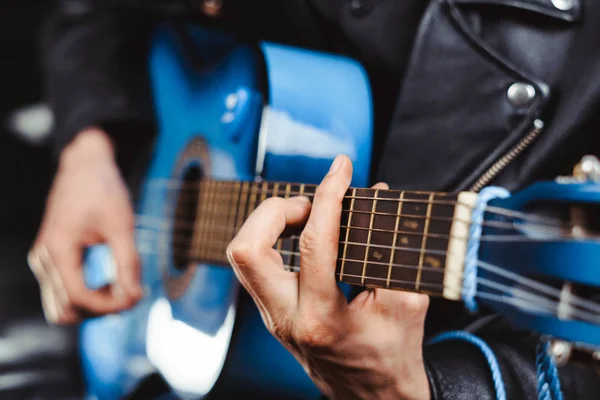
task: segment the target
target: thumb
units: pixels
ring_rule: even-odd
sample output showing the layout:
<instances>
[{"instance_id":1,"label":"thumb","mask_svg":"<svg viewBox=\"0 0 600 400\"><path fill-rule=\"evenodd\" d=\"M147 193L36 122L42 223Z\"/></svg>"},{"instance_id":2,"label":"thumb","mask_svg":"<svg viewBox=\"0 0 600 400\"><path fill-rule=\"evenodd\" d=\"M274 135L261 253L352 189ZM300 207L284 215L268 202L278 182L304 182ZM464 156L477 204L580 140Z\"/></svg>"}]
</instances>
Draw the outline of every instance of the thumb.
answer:
<instances>
[{"instance_id":1,"label":"thumb","mask_svg":"<svg viewBox=\"0 0 600 400\"><path fill-rule=\"evenodd\" d=\"M117 278L117 282L115 288L117 296L123 296L122 300L131 305L137 302L143 296L143 292L140 281L140 259L136 247L133 217L129 218L122 218L120 213L114 213L111 217L115 220L105 232L105 240L112 251L116 268Z\"/></svg>"}]
</instances>

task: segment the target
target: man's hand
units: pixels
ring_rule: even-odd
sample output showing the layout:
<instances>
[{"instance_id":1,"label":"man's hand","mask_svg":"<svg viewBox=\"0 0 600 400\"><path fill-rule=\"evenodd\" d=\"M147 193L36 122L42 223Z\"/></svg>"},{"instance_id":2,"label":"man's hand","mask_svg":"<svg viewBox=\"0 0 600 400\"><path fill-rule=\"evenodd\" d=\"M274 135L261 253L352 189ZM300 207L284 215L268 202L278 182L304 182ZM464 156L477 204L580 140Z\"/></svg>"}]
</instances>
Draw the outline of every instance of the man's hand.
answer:
<instances>
[{"instance_id":1,"label":"man's hand","mask_svg":"<svg viewBox=\"0 0 600 400\"><path fill-rule=\"evenodd\" d=\"M40 284L45 314L50 323L74 323L87 316L94 316L117 312L131 307L143 296L139 280L139 259L136 251L134 237L134 216L128 193L115 161L112 145L107 135L99 129L91 128L80 133L76 138L62 153L57 174L48 198L44 217L39 232L29 256L29 263ZM113 253L117 270L117 283L109 288L90 290L85 286L82 266L83 252L86 247L98 243L108 243Z\"/></svg>"},{"instance_id":2,"label":"man's hand","mask_svg":"<svg viewBox=\"0 0 600 400\"><path fill-rule=\"evenodd\" d=\"M422 344L428 297L423 295L375 289L362 292L349 304L337 285L335 271L338 247L342 200L351 180L352 168L348 158L339 156L316 192L312 206L304 196L288 199L275 198L264 201L250 216L228 248L228 257L239 279L255 301L268 328L297 358L324 394L334 399L429 399L430 393L422 356ZM282 258L272 247L287 226L300 226L306 223L300 238L301 265L299 274L287 272L283 269ZM383 183L377 188L387 188Z\"/></svg>"}]
</instances>

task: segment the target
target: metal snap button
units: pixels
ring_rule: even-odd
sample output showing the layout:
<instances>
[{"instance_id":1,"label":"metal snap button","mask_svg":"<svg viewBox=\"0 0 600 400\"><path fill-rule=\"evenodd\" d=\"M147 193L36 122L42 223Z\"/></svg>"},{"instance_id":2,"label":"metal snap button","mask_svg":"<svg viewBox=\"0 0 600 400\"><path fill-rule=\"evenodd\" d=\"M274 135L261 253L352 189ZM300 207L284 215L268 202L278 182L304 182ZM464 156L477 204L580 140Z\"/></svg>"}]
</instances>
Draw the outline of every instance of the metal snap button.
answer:
<instances>
[{"instance_id":1,"label":"metal snap button","mask_svg":"<svg viewBox=\"0 0 600 400\"><path fill-rule=\"evenodd\" d=\"M534 99L536 94L535 88L531 85L527 83L523 82L516 82L510 86L507 92L507 96L508 100L513 107L518 108L526 107L530 105Z\"/></svg>"},{"instance_id":2,"label":"metal snap button","mask_svg":"<svg viewBox=\"0 0 600 400\"><path fill-rule=\"evenodd\" d=\"M558 9L564 11L572 9L574 6L574 0L551 0L552 4Z\"/></svg>"},{"instance_id":3,"label":"metal snap button","mask_svg":"<svg viewBox=\"0 0 600 400\"><path fill-rule=\"evenodd\" d=\"M366 15L371 11L372 7L370 1L366 0L351 0L350 3L350 11L353 16L358 17L362 17Z\"/></svg>"}]
</instances>

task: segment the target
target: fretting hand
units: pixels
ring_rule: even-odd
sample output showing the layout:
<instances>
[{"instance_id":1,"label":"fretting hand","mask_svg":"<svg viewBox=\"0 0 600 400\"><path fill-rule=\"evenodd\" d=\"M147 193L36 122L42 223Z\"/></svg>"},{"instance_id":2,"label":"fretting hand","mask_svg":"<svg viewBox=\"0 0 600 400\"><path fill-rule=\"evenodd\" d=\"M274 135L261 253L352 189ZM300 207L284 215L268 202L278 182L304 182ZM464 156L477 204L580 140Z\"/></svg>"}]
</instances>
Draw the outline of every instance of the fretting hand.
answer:
<instances>
[{"instance_id":1,"label":"fretting hand","mask_svg":"<svg viewBox=\"0 0 600 400\"><path fill-rule=\"evenodd\" d=\"M64 324L77 322L86 317L118 312L131 307L142 297L142 291L139 279L139 260L134 243L134 216L128 193L115 161L112 145L107 135L99 129L89 129L79 134L76 138L62 153L58 171L48 198L44 217L28 261L40 285L45 315L49 322ZM91 290L86 287L82 270L83 252L85 247L102 242L107 243L113 252L117 270L117 283L109 288Z\"/></svg>"},{"instance_id":2,"label":"fretting hand","mask_svg":"<svg viewBox=\"0 0 600 400\"><path fill-rule=\"evenodd\" d=\"M364 291L349 304L337 285L335 273L343 197L351 182L352 168L349 158L340 155L333 164L330 171L316 191L312 206L306 197L297 197L289 199L273 198L262 203L250 216L228 248L228 256L237 276L254 300L269 331L292 352L324 394L334 399L428 399L430 395L422 354L425 315L428 307L428 297L424 295L377 289ZM284 270L281 256L272 248L286 227L305 224L300 239L300 272L296 274ZM383 183L377 188L387 188Z\"/></svg>"}]
</instances>

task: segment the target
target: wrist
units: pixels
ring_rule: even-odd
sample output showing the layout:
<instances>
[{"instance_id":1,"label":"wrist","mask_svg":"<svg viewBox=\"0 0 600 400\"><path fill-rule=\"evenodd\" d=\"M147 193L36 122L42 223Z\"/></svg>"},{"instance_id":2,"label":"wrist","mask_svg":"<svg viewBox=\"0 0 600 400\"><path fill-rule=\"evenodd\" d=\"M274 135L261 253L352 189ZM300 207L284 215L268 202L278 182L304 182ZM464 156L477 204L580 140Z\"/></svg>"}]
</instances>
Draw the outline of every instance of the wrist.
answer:
<instances>
[{"instance_id":1,"label":"wrist","mask_svg":"<svg viewBox=\"0 0 600 400\"><path fill-rule=\"evenodd\" d=\"M429 380L424 364L422 368L415 369L411 369L409 373L401 374L397 377L394 387L395 398L406 400L429 400L432 398L430 388Z\"/></svg>"},{"instance_id":2,"label":"wrist","mask_svg":"<svg viewBox=\"0 0 600 400\"><path fill-rule=\"evenodd\" d=\"M70 144L65 147L61 153L59 163L62 166L74 164L79 165L83 162L86 162L98 160L115 162L115 151L114 146L108 134L101 129L96 127L91 127L85 129L78 133Z\"/></svg>"}]
</instances>

